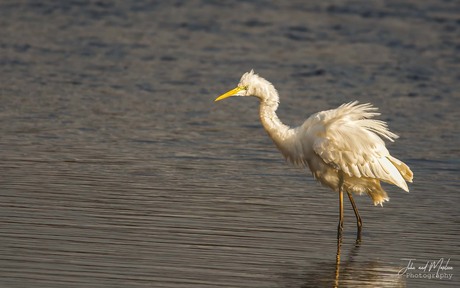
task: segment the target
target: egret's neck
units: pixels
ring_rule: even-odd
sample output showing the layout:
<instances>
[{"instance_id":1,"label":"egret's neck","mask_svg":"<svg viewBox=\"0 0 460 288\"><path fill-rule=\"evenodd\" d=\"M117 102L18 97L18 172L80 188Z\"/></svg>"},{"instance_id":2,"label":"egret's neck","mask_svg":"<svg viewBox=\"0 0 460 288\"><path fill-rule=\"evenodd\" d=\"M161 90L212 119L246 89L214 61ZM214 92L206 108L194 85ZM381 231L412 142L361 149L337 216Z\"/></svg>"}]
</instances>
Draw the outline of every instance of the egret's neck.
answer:
<instances>
[{"instance_id":1,"label":"egret's neck","mask_svg":"<svg viewBox=\"0 0 460 288\"><path fill-rule=\"evenodd\" d=\"M284 145L289 134L289 126L283 124L280 120L276 114L277 109L279 104L279 98L278 93L272 84L264 79L257 77L255 82L253 86L252 95L256 96L260 101L260 109L259 113L261 121L265 129L280 150L284 150L283 143Z\"/></svg>"},{"instance_id":2,"label":"egret's neck","mask_svg":"<svg viewBox=\"0 0 460 288\"><path fill-rule=\"evenodd\" d=\"M284 140L288 137L288 132L290 127L282 123L276 114L276 110L278 106L278 97L275 99L261 99L259 115L264 128L275 143L280 149L283 144Z\"/></svg>"}]
</instances>

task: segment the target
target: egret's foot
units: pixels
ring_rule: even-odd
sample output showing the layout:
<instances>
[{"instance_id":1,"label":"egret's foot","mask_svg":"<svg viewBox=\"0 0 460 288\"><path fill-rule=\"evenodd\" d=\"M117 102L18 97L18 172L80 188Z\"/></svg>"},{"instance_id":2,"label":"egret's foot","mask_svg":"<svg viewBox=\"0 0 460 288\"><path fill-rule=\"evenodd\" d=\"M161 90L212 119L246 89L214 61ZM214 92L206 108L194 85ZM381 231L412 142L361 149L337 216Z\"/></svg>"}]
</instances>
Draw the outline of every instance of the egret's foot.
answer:
<instances>
[{"instance_id":1,"label":"egret's foot","mask_svg":"<svg viewBox=\"0 0 460 288\"><path fill-rule=\"evenodd\" d=\"M362 236L361 238L362 232L362 222L359 220L361 220L359 217L357 228L358 228L356 242L355 241L356 245L356 246L360 246L358 245L362 243L361 242Z\"/></svg>"},{"instance_id":2,"label":"egret's foot","mask_svg":"<svg viewBox=\"0 0 460 288\"><path fill-rule=\"evenodd\" d=\"M362 242L361 237L358 237L355 242L355 247L359 247L361 243Z\"/></svg>"},{"instance_id":3,"label":"egret's foot","mask_svg":"<svg viewBox=\"0 0 460 288\"><path fill-rule=\"evenodd\" d=\"M340 223L339 221L337 232L337 241L340 242L342 241L343 227L343 221L341 221Z\"/></svg>"},{"instance_id":4,"label":"egret's foot","mask_svg":"<svg viewBox=\"0 0 460 288\"><path fill-rule=\"evenodd\" d=\"M342 240L343 225L343 221L340 221L338 226L337 239L337 247L336 262L339 263L340 263L340 255Z\"/></svg>"},{"instance_id":5,"label":"egret's foot","mask_svg":"<svg viewBox=\"0 0 460 288\"><path fill-rule=\"evenodd\" d=\"M336 260L336 264L339 264L340 262L341 250L342 238L338 238L337 241L337 247Z\"/></svg>"}]
</instances>

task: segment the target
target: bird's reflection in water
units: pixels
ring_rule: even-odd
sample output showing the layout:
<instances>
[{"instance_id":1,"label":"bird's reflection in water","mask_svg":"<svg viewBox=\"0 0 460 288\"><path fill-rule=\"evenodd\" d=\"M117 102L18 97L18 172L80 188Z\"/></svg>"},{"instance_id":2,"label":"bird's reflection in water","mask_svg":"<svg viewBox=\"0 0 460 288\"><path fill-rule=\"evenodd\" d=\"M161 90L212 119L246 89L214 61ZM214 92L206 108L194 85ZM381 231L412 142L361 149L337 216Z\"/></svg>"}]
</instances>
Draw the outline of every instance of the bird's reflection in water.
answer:
<instances>
[{"instance_id":1,"label":"bird's reflection in water","mask_svg":"<svg viewBox=\"0 0 460 288\"><path fill-rule=\"evenodd\" d=\"M351 250L347 258L340 261L341 246L338 247L335 266L334 281L333 287L406 287L405 279L398 275L399 267L394 267L375 261L357 261L356 259L359 253L360 245L356 244Z\"/></svg>"},{"instance_id":2,"label":"bird's reflection in water","mask_svg":"<svg viewBox=\"0 0 460 288\"><path fill-rule=\"evenodd\" d=\"M302 288L317 287L406 287L406 282L404 277L398 275L399 267L386 264L373 260L358 260L360 246L356 245L350 251L348 255L342 255L341 261L337 261L341 257L337 257L335 262L318 262L315 266L310 268L308 272L301 273L301 275L294 273L284 273L284 287L300 287ZM346 252L342 249L342 253Z\"/></svg>"}]
</instances>

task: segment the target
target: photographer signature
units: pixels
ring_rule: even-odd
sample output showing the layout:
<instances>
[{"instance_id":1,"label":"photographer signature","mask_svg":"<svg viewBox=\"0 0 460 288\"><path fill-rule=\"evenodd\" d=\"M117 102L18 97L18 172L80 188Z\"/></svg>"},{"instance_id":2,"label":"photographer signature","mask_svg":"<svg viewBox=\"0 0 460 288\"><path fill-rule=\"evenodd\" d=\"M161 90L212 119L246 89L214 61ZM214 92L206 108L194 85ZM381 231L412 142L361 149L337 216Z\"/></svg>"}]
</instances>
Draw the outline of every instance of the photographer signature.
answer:
<instances>
[{"instance_id":1,"label":"photographer signature","mask_svg":"<svg viewBox=\"0 0 460 288\"><path fill-rule=\"evenodd\" d=\"M441 258L438 260L430 260L424 261L422 265L417 265L416 267L415 261L418 259L405 258L400 259L408 261L407 266L399 270L398 275L403 275L411 271L419 273L434 273L439 274L439 272L444 272L449 270L453 270L453 266L449 266L450 258L447 259Z\"/></svg>"}]
</instances>

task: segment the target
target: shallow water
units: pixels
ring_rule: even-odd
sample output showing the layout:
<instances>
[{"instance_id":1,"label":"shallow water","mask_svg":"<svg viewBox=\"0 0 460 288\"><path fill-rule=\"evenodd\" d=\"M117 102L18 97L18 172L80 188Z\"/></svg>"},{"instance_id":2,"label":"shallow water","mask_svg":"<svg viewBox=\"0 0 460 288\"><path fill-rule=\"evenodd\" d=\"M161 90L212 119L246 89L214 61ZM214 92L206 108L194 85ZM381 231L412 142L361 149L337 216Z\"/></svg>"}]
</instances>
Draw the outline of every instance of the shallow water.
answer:
<instances>
[{"instance_id":1,"label":"shallow water","mask_svg":"<svg viewBox=\"0 0 460 288\"><path fill-rule=\"evenodd\" d=\"M42 4L35 1L12 1L0 3L0 167L0 287L333 287L458 287L460 250L459 174L460 8L454 1L432 1L322 2L316 5L293 0L283 4L269 1L184 1L164 2L136 1L57 1ZM391 200L382 207L374 207L368 197L355 197L364 222L363 244L354 248L355 227L353 211L346 203L344 240L340 267L335 262L338 209L337 195L315 183L309 173L286 164L259 124L255 99L233 99L213 104L214 97L234 87L242 73L252 68L275 84L281 95L280 118L293 125L300 124L309 114L355 100L376 104L391 128L402 137L388 146L391 152L410 166L415 175L410 194L386 185ZM449 262L451 279L426 279L430 273L421 273L419 266L442 259ZM417 267L410 275L397 276L407 263L412 258Z\"/></svg>"}]
</instances>

